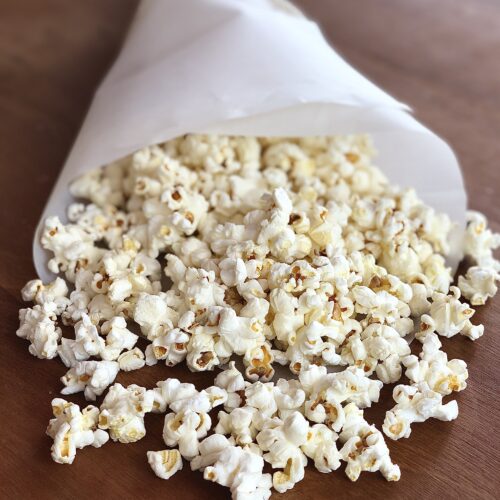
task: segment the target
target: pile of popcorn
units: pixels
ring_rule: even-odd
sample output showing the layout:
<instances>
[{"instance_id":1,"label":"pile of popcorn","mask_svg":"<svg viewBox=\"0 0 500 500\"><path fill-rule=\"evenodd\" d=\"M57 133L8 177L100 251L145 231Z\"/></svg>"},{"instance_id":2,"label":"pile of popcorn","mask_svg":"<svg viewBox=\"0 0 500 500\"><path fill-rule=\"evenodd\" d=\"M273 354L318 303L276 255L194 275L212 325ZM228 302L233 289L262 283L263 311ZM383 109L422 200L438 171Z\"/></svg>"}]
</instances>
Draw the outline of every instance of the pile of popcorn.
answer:
<instances>
[{"instance_id":1,"label":"pile of popcorn","mask_svg":"<svg viewBox=\"0 0 500 500\"><path fill-rule=\"evenodd\" d=\"M71 185L71 194L80 201L69 206L66 225L56 216L46 219L41 242L50 253L49 270L62 276L48 284L33 279L22 289L22 298L35 304L21 311L17 335L29 341L29 353L39 358L60 358L69 370L62 378L64 396L82 391L91 402L108 390L99 408L91 405L84 408L60 398L52 400L53 416L46 433L53 438L52 457L57 463L72 463L78 448L103 446L108 440L131 443L145 437L144 415L149 412L166 413L163 434L167 450L149 451L146 458L157 476L166 480L182 468L185 459L208 480L228 487L235 499L269 499L272 488L282 493L302 479L309 459L320 472L329 473L345 462L347 476L354 482L363 471L379 471L390 482L400 479L400 468L391 461L384 434L393 440L409 437L412 424L432 418L449 421L458 417L457 401L442 402L444 397L466 388L467 363L447 357L438 338L462 334L475 341L485 329L470 322L476 307L496 294L500 263L492 256L500 237L489 229L484 215L470 211L463 244L465 253L472 265L453 287L451 269L445 265L451 221L420 201L414 191L393 187L373 164L374 150L368 137L362 135L289 139L188 135L143 150L81 177ZM114 383L118 373L164 362L167 367L184 362L191 371L216 371L214 385L204 390L172 378L160 381L151 389ZM363 409L378 401L382 385L401 382L393 391L395 405L386 415L381 431L364 419ZM291 377L274 380L276 366L289 366ZM414 337L422 344L419 356L411 355L409 340ZM144 352L135 345L141 335L150 342ZM63 337L61 325L75 333ZM208 414L218 406L217 422ZM265 461L276 471L263 473Z\"/></svg>"}]
</instances>

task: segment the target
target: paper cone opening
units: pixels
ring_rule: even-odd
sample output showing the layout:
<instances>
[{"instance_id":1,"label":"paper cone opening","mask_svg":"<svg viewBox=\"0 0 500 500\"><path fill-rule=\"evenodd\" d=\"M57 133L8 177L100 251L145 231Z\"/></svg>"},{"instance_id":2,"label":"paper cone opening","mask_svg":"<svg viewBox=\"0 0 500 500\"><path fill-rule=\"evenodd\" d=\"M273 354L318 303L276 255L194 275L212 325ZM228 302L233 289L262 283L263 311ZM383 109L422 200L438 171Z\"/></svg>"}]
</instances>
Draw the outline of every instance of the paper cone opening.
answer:
<instances>
[{"instance_id":1,"label":"paper cone opening","mask_svg":"<svg viewBox=\"0 0 500 500\"><path fill-rule=\"evenodd\" d=\"M141 3L120 55L96 93L88 114L41 217L33 245L35 267L42 280L54 279L46 267L47 255L39 243L41 226L48 215L59 215L63 220L71 198L68 188L69 182L84 172L123 157L141 148L191 132L218 133L231 135L304 136L367 133L372 135L379 154L376 163L393 183L414 188L425 202L448 215L463 227L465 219L466 197L461 174L456 158L447 144L413 118L406 107L378 88L350 66L328 45L316 24L301 16L297 9L282 0L204 0L162 1L146 0ZM461 245L457 244L449 262L455 267L461 256Z\"/></svg>"}]
</instances>

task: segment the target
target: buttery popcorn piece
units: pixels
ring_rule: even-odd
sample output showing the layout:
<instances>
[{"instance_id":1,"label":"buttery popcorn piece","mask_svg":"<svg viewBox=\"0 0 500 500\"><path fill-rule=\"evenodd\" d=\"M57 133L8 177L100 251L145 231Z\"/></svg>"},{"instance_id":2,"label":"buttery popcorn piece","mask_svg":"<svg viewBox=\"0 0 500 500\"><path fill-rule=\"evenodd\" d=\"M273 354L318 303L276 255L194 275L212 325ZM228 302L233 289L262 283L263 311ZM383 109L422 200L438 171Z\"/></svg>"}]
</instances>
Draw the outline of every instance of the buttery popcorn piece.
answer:
<instances>
[{"instance_id":1,"label":"buttery popcorn piece","mask_svg":"<svg viewBox=\"0 0 500 500\"><path fill-rule=\"evenodd\" d=\"M307 463L307 459L300 447L304 445L307 441L309 429L309 425L307 421L301 413L296 411L292 413L283 421L269 422L264 429L260 431L256 438L258 444L262 450L268 452L264 455L264 459L271 464L273 468L281 468L284 470L273 473L273 486L278 492L282 493L293 487L296 483L302 480L304 476L304 468Z\"/></svg>"},{"instance_id":2,"label":"buttery popcorn piece","mask_svg":"<svg viewBox=\"0 0 500 500\"><path fill-rule=\"evenodd\" d=\"M42 306L45 304L55 304L54 310L55 314L59 316L67 307L70 303L70 301L67 297L68 289L66 282L61 278L57 277L54 282L44 285L40 279L30 280L21 290L21 294L24 301L31 301Z\"/></svg>"}]
</instances>

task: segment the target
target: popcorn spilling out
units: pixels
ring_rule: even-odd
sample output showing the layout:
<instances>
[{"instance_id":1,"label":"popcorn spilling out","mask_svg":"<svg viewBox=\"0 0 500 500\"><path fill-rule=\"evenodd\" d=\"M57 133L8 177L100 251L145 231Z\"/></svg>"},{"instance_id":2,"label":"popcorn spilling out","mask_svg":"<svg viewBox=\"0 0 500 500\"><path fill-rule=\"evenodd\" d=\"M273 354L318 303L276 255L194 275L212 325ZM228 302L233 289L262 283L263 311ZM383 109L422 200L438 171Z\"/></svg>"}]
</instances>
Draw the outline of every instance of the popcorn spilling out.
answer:
<instances>
[{"instance_id":1,"label":"popcorn spilling out","mask_svg":"<svg viewBox=\"0 0 500 500\"><path fill-rule=\"evenodd\" d=\"M131 444L146 435L144 417L149 412L164 414L163 440L169 449L148 452L147 459L156 476L167 480L183 467L183 458L206 479L227 487L236 499L269 499L272 488L283 493L302 480L309 460L321 473L332 473L345 461L347 476L355 482L363 471L380 472L389 482L400 479L400 468L393 463L382 432L365 420L362 409L378 402L382 385L400 382L392 392L396 405L387 412L382 430L393 441L411 435L411 425L432 418L449 421L458 417L457 401L443 402L443 397L465 388L468 374L464 360L448 359L438 338L461 334L474 341L484 334L484 326L473 324L474 306L482 306L497 293L500 265L493 253L500 245L500 235L490 231L484 215L469 212L463 252L473 264L455 283L446 262L451 221L421 202L414 191L394 188L373 164L374 150L368 137L358 135L291 139L188 135L139 151L128 157L82 176L71 185L70 191L79 201L69 206L66 225L57 215L46 219L41 242L50 255L49 270L59 275L51 284L32 279L22 290L22 297L34 306L20 310L18 336L29 341L29 352L40 359L59 357L69 370L61 379L65 396L82 391L88 401L106 393L100 407L80 407L56 398L47 433L53 438L52 457L58 463L72 463L78 448L103 445L108 439ZM158 382L153 389L119 383L120 374L160 363L170 367L184 362L191 371L217 371L213 385L204 390L170 377ZM412 333L422 345L419 355L411 354L408 337ZM277 366L289 366L291 378L275 380ZM263 473L265 462L273 468L273 474ZM239 357L244 370L235 368Z\"/></svg>"}]
</instances>

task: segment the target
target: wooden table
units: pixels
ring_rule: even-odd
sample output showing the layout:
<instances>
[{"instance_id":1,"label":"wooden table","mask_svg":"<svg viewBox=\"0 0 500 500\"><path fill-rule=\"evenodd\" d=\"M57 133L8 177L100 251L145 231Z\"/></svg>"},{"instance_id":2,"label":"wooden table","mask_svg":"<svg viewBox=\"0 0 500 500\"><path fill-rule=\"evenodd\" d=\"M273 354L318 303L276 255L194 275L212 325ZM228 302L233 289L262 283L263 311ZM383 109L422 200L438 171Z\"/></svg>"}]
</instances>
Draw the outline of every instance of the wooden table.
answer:
<instances>
[{"instance_id":1,"label":"wooden table","mask_svg":"<svg viewBox=\"0 0 500 500\"><path fill-rule=\"evenodd\" d=\"M87 0L81 3L58 0L2 0L0 7L0 164L2 195L0 199L0 312L3 343L0 353L0 499L126 498L144 498L156 495L174 499L228 498L227 490L201 479L201 475L190 472L188 466L168 482L155 478L146 462L145 450L162 448L162 416L147 416L148 435L135 445L109 444L98 450L88 448L78 453L73 467L52 463L49 452L51 440L43 434L51 413L49 401L58 393L65 368L57 361L40 361L28 354L26 343L15 336L18 308L22 306L19 290L34 274L31 255L32 235L42 209L81 122L93 91L116 53L137 2L130 0ZM500 139L500 4L494 0L339 0L298 2L320 22L326 34L348 60L389 92L412 106L421 120L452 143L461 161L472 206L486 213L496 229L500 229L499 175ZM500 383L498 324L500 317L500 298L479 310L474 320L486 324L486 335L475 344L462 337L444 343L449 356L466 359L470 370L469 389L457 396L461 413L454 423L431 422L415 426L410 439L389 443L393 459L401 466L402 478L398 484L384 482L380 475L366 473L353 485L341 471L325 476L309 467L305 478L285 498L440 498L488 499L500 496L500 442L498 428L500 409L498 388ZM122 383L136 382L150 386L169 375L207 386L211 376L187 373L184 367L171 370L158 366L117 378ZM379 426L391 401L387 389L384 403L366 413ZM82 396L72 399L84 404Z\"/></svg>"}]
</instances>

